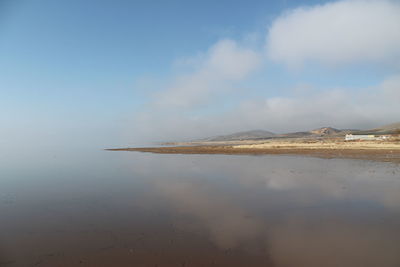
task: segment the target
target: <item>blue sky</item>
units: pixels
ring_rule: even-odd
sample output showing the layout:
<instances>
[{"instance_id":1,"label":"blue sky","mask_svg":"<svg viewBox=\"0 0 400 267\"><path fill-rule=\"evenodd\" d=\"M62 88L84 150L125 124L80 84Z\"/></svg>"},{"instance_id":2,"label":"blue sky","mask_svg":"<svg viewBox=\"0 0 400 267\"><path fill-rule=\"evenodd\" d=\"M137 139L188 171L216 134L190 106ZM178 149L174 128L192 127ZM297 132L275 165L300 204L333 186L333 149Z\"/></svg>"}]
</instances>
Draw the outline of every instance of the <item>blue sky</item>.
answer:
<instances>
[{"instance_id":1,"label":"blue sky","mask_svg":"<svg viewBox=\"0 0 400 267\"><path fill-rule=\"evenodd\" d=\"M0 98L2 129L0 145L7 146L18 144L46 144L50 147L58 143L91 144L95 146L123 145L155 140L187 139L236 131L259 128L279 132L307 129L330 125L336 127L372 127L399 119L400 110L394 100L400 100L398 83L400 38L395 29L399 29L399 1L178 1L18 1L3 0L0 5ZM376 23L361 28L366 18L376 19ZM330 23L340 16L344 25ZM374 36L386 41L377 42Z\"/></svg>"}]
</instances>

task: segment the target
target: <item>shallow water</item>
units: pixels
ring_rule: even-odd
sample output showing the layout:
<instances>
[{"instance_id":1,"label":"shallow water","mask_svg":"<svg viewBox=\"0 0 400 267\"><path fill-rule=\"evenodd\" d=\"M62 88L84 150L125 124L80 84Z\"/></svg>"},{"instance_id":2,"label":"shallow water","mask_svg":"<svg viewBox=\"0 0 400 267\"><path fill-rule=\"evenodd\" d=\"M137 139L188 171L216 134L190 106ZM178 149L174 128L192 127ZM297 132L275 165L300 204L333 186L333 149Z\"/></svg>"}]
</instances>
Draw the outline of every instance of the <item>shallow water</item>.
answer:
<instances>
[{"instance_id":1,"label":"shallow water","mask_svg":"<svg viewBox=\"0 0 400 267\"><path fill-rule=\"evenodd\" d=\"M400 165L358 160L326 159L292 156L167 155L159 155L130 152L85 151L77 154L49 153L1 163L0 196L0 266L215 266L312 266L370 267L400 266Z\"/></svg>"}]
</instances>

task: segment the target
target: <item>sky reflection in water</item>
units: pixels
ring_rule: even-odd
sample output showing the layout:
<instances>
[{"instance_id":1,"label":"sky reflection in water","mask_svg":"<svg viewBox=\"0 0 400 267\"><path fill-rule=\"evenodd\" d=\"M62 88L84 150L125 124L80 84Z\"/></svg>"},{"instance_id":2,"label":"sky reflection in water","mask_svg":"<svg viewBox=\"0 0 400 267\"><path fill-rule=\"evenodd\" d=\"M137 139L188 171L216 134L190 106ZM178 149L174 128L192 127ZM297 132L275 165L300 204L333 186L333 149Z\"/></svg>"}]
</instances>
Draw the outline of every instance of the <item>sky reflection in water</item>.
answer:
<instances>
[{"instance_id":1,"label":"sky reflection in water","mask_svg":"<svg viewBox=\"0 0 400 267\"><path fill-rule=\"evenodd\" d=\"M400 262L400 165L367 161L280 156L158 155L123 152L100 152L88 157L79 157L79 164L64 165L62 155L44 170L9 169L6 177L0 181L0 209L2 216L0 224L0 261L6 266L26 266L31 263L40 266L94 266L130 266L134 265L155 266L334 266L398 266Z\"/></svg>"}]
</instances>

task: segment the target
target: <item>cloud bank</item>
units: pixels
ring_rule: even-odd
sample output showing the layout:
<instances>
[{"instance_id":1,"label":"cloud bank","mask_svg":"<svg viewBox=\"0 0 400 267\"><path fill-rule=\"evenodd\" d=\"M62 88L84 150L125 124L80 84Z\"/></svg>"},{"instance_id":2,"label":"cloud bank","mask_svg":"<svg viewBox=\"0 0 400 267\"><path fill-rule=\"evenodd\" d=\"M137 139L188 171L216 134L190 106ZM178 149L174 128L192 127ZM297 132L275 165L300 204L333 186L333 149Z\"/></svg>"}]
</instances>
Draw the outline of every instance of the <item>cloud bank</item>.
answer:
<instances>
[{"instance_id":1,"label":"cloud bank","mask_svg":"<svg viewBox=\"0 0 400 267\"><path fill-rule=\"evenodd\" d=\"M339 128L364 129L376 127L388 123L399 121L400 107L400 74L400 43L400 2L385 0L345 0L309 7L302 7L287 11L272 22L263 46L267 48L267 56L256 49L244 45L239 41L225 39L218 41L196 59L187 61L195 64L188 70L179 73L172 78L172 83L154 96L146 108L136 115L133 123L136 139L149 141L187 140L251 129L265 129L279 133L284 132L299 131L328 126ZM321 88L315 88L311 92L298 94L294 89L299 84L293 83L292 88L282 92L266 86L262 91L274 93L269 97L254 97L263 93L260 88L247 95L240 83L252 83L251 77L254 73L261 72L269 77L269 70L275 66L275 62L279 62L290 68L279 70L289 76L291 67L307 66L308 61L330 72L332 66L341 66L342 70L357 64L367 63L371 66L383 69L387 74L383 76L381 83L361 88L326 86ZM229 96L241 89L243 98L227 108L219 108L229 101Z\"/></svg>"},{"instance_id":2,"label":"cloud bank","mask_svg":"<svg viewBox=\"0 0 400 267\"><path fill-rule=\"evenodd\" d=\"M137 116L134 124L139 126L135 132L148 141L187 140L251 129L266 129L278 133L307 130L327 126L346 129L364 129L376 127L384 124L398 121L400 112L400 74L386 78L380 85L367 88L362 88L354 92L347 88L333 88L320 92L311 91L307 94L281 97L275 97L244 100L235 107L227 111L211 115L192 115L188 112L163 109L164 113L157 112L144 112Z\"/></svg>"},{"instance_id":3,"label":"cloud bank","mask_svg":"<svg viewBox=\"0 0 400 267\"><path fill-rule=\"evenodd\" d=\"M339 65L357 62L370 62L382 64L398 64L400 57L400 2L385 0L350 0L336 2L310 7L303 7L292 10L277 18L270 28L267 40L267 52L270 58L277 61L293 67L301 65L308 61L314 61L329 65Z\"/></svg>"},{"instance_id":4,"label":"cloud bank","mask_svg":"<svg viewBox=\"0 0 400 267\"><path fill-rule=\"evenodd\" d=\"M185 108L200 105L208 100L213 94L217 94L220 91L229 91L231 83L244 79L258 67L261 61L257 52L241 46L237 42L227 39L219 41L211 47L203 57L199 61L197 68L193 73L178 75L172 85L164 91L157 95L155 101L156 106L163 107L172 107Z\"/></svg>"}]
</instances>

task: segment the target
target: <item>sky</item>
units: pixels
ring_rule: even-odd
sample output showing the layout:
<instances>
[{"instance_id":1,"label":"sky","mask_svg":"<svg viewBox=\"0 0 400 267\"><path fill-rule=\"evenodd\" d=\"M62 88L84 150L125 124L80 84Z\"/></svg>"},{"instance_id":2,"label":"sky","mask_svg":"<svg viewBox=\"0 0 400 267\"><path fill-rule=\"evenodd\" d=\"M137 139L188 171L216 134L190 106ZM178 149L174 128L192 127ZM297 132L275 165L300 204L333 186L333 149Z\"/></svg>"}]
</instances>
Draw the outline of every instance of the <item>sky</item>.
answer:
<instances>
[{"instance_id":1,"label":"sky","mask_svg":"<svg viewBox=\"0 0 400 267\"><path fill-rule=\"evenodd\" d=\"M247 130L262 129L278 133L305 130L328 126L338 128L365 129L400 121L400 0L284 1L228 1L150 1L72 0L64 1L42 0L0 0L0 147L27 149L85 146L92 147L106 147L135 145L158 141L187 140Z\"/></svg>"}]
</instances>

